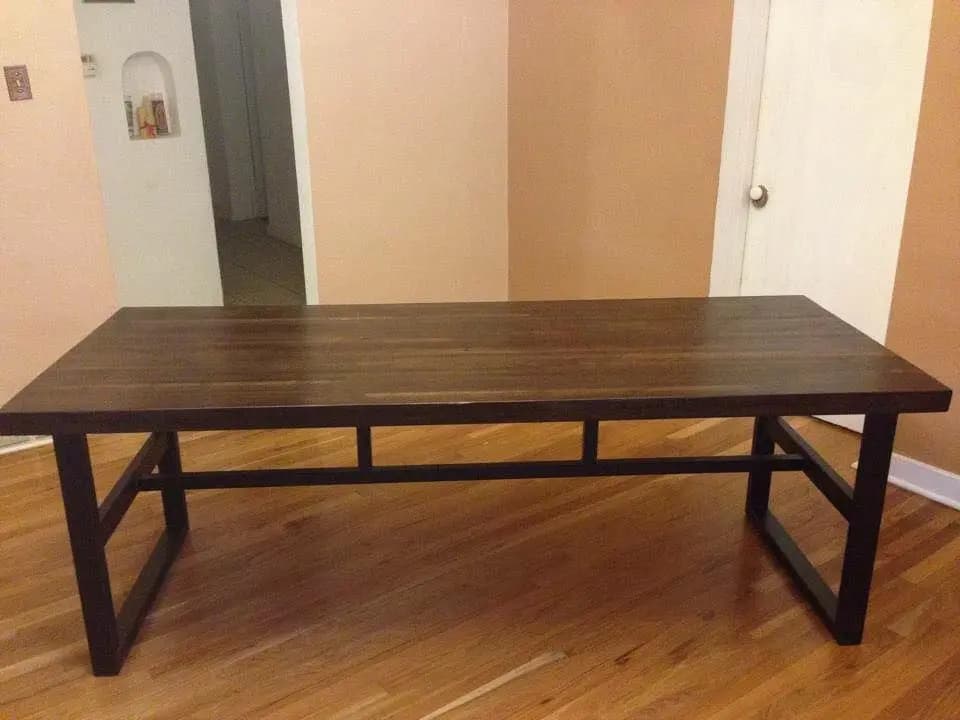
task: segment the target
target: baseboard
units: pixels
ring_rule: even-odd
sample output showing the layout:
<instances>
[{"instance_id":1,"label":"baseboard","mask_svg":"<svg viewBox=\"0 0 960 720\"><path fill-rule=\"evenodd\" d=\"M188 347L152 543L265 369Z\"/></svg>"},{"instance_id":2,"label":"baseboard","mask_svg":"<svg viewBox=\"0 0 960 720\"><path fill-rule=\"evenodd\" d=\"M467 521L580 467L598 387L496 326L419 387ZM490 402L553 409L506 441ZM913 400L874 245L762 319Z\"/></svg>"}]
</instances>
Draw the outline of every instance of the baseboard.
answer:
<instances>
[{"instance_id":1,"label":"baseboard","mask_svg":"<svg viewBox=\"0 0 960 720\"><path fill-rule=\"evenodd\" d=\"M896 453L892 456L889 478L889 482L900 487L960 511L960 475L948 471Z\"/></svg>"},{"instance_id":2,"label":"baseboard","mask_svg":"<svg viewBox=\"0 0 960 720\"><path fill-rule=\"evenodd\" d=\"M53 442L51 436L28 436L26 437L10 437L0 438L0 455L4 455L47 445Z\"/></svg>"}]
</instances>

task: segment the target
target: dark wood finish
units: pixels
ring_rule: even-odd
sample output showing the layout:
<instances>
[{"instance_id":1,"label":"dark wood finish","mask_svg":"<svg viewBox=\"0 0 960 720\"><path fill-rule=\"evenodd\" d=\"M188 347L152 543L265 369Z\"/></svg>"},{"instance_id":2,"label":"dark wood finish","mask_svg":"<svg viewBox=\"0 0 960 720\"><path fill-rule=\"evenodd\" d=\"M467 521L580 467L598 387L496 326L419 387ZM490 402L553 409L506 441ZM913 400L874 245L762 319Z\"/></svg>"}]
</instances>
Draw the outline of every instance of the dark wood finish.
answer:
<instances>
[{"instance_id":1,"label":"dark wood finish","mask_svg":"<svg viewBox=\"0 0 960 720\"><path fill-rule=\"evenodd\" d=\"M723 473L742 473L758 468L781 471L797 471L803 468L806 459L799 455L782 454L760 457L747 455L614 459L590 462L566 461L499 462L422 465L380 466L369 468L309 468L190 472L168 476L161 474L141 477L139 490L158 490L175 485L192 490L229 488L427 482L454 482L475 480L598 477L604 476Z\"/></svg>"},{"instance_id":2,"label":"dark wood finish","mask_svg":"<svg viewBox=\"0 0 960 720\"><path fill-rule=\"evenodd\" d=\"M582 463L596 463L598 455L599 431L599 422L594 420L589 420L583 423L582 446Z\"/></svg>"},{"instance_id":3,"label":"dark wood finish","mask_svg":"<svg viewBox=\"0 0 960 720\"><path fill-rule=\"evenodd\" d=\"M117 660L116 667L110 671L94 674L117 675L161 587L167 573L177 556L183 544L187 532L186 528L176 529L168 528L161 533L147 562L141 571L123 603L115 622L118 641L115 653Z\"/></svg>"},{"instance_id":4,"label":"dark wood finish","mask_svg":"<svg viewBox=\"0 0 960 720\"><path fill-rule=\"evenodd\" d=\"M799 452L806 460L803 469L813 483L844 515L849 523L839 591L836 595L830 588L768 507L769 497L769 480L766 489L748 489L747 515L817 608L840 645L858 645L862 640L890 462L897 420L897 415L867 414L865 422L855 487L851 498L842 490L849 485L781 418L761 418L755 425L754 448L771 449L770 440ZM817 468L818 472L810 473L811 468Z\"/></svg>"},{"instance_id":5,"label":"dark wood finish","mask_svg":"<svg viewBox=\"0 0 960 720\"><path fill-rule=\"evenodd\" d=\"M787 452L805 455L808 461L803 470L807 476L841 514L849 520L853 512L854 504L853 488L833 469L815 449L811 446L782 418L765 418L765 423L767 432L779 446Z\"/></svg>"},{"instance_id":6,"label":"dark wood finish","mask_svg":"<svg viewBox=\"0 0 960 720\"><path fill-rule=\"evenodd\" d=\"M838 599L835 634L840 644L859 644L862 638L882 516L887 482L898 416L892 415L868 414L865 420L853 497L854 509L850 517Z\"/></svg>"},{"instance_id":7,"label":"dark wood finish","mask_svg":"<svg viewBox=\"0 0 960 720\"><path fill-rule=\"evenodd\" d=\"M768 509L772 477L771 469L762 467L756 467L749 472L748 479L746 501L746 509L748 514L761 519ZM751 453L755 455L772 455L775 449L773 440L769 435L764 418L758 417L754 422Z\"/></svg>"},{"instance_id":8,"label":"dark wood finish","mask_svg":"<svg viewBox=\"0 0 960 720\"><path fill-rule=\"evenodd\" d=\"M181 487L172 484L161 489L163 508L166 527L175 537L188 529L189 523L185 494ZM169 432L164 435L165 443L165 451L159 460L158 467L159 472L176 478L183 472L181 461L178 435L174 432Z\"/></svg>"},{"instance_id":9,"label":"dark wood finish","mask_svg":"<svg viewBox=\"0 0 960 720\"><path fill-rule=\"evenodd\" d=\"M363 469L367 469L371 468L373 463L372 452L372 443L371 428L368 426L357 427L356 441L357 447L357 463L359 468Z\"/></svg>"},{"instance_id":10,"label":"dark wood finish","mask_svg":"<svg viewBox=\"0 0 960 720\"><path fill-rule=\"evenodd\" d=\"M562 420L781 415L792 414L943 411L949 406L950 389L803 297L764 297L368 306L185 308L130 308L121 310L0 409L0 433L101 432Z\"/></svg>"},{"instance_id":11,"label":"dark wood finish","mask_svg":"<svg viewBox=\"0 0 960 720\"><path fill-rule=\"evenodd\" d=\"M943 410L949 406L951 390L804 298L702 299L293 308L218 308L126 309L117 313L0 410L0 432L52 432L94 674L116 674L189 529L185 489L627 475L748 472L747 514L814 603L840 644L861 642L896 420L898 412ZM374 466L371 427L390 424L464 423L495 420L520 421L576 420L583 423L581 460ZM177 430L325 426L344 424L356 428L357 467L187 472L182 468ZM600 420L739 415L756 417L751 455L598 459ZM839 594L835 596L768 507L773 471L802 470L850 522ZM166 528L116 617L103 547L139 490L161 491ZM854 492L779 414L867 412L857 483ZM98 510L85 432L136 430L153 433ZM775 442L788 452L775 455Z\"/></svg>"},{"instance_id":12,"label":"dark wood finish","mask_svg":"<svg viewBox=\"0 0 960 720\"><path fill-rule=\"evenodd\" d=\"M138 484L140 477L153 471L167 450L167 435L153 432L121 475L119 479L100 505L99 510L100 523L104 542L108 541L132 503L139 489Z\"/></svg>"},{"instance_id":13,"label":"dark wood finish","mask_svg":"<svg viewBox=\"0 0 960 720\"><path fill-rule=\"evenodd\" d=\"M95 675L110 675L119 672L122 660L119 654L119 637L115 617L105 550L106 539L102 531L86 436L70 435L55 435L54 445L78 589L84 621L92 669Z\"/></svg>"},{"instance_id":14,"label":"dark wood finish","mask_svg":"<svg viewBox=\"0 0 960 720\"><path fill-rule=\"evenodd\" d=\"M174 481L160 487L167 527L160 537L148 561L122 604L119 615L115 614L105 550L107 542L139 491L139 484L156 466L169 478L178 479L181 471L178 442L175 434L151 434L98 509L95 487L86 435L54 435L54 443L78 587L84 619L92 668L95 675L109 676L118 674L140 627L187 534L185 495L182 487Z\"/></svg>"}]
</instances>

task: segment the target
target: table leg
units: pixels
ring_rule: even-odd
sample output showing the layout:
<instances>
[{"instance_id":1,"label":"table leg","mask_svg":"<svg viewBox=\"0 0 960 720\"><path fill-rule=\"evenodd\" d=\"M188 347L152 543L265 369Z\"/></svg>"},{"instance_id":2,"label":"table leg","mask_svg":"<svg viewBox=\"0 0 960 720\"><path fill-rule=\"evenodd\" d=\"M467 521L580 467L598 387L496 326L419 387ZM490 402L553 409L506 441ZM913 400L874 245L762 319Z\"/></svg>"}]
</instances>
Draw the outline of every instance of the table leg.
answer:
<instances>
[{"instance_id":1,"label":"table leg","mask_svg":"<svg viewBox=\"0 0 960 720\"><path fill-rule=\"evenodd\" d=\"M747 515L761 520L767 512L769 502L772 474L772 470L768 467L764 468L751 470L748 476L746 507ZM774 441L767 430L764 417L757 417L754 423L751 455L774 455L775 447Z\"/></svg>"},{"instance_id":2,"label":"table leg","mask_svg":"<svg viewBox=\"0 0 960 720\"><path fill-rule=\"evenodd\" d=\"M54 447L60 478L60 482L92 668L95 675L110 675L118 673L121 663L119 634L111 591L103 534L86 435L54 435Z\"/></svg>"},{"instance_id":3,"label":"table leg","mask_svg":"<svg viewBox=\"0 0 960 720\"><path fill-rule=\"evenodd\" d=\"M188 521L184 491L176 482L182 472L176 433L167 433L150 437L99 508L86 436L81 434L54 435L54 443L67 522L93 673L98 676L118 674L135 637L186 537ZM105 551L107 541L139 490L137 483L141 473L150 473L155 465L174 482L173 487L161 488L166 525L117 614L114 606Z\"/></svg>"},{"instance_id":4,"label":"table leg","mask_svg":"<svg viewBox=\"0 0 960 720\"><path fill-rule=\"evenodd\" d=\"M860 643L862 638L881 522L887 482L898 415L868 414L865 420L853 499L853 509L850 518L837 603L834 633L838 643L846 645Z\"/></svg>"},{"instance_id":5,"label":"table leg","mask_svg":"<svg viewBox=\"0 0 960 720\"><path fill-rule=\"evenodd\" d=\"M849 524L838 594L832 590L768 506L771 474L766 469L755 469L750 472L746 505L748 517L775 554L785 565L831 630L839 645L858 645L862 640L896 426L898 416L891 414L868 414L865 421L855 487L851 488L806 441L779 418L760 418L754 428L753 454L768 455L777 444L787 451L803 455L807 459L803 472L846 519Z\"/></svg>"},{"instance_id":6,"label":"table leg","mask_svg":"<svg viewBox=\"0 0 960 720\"><path fill-rule=\"evenodd\" d=\"M189 521L185 493L182 487L165 487L161 492L163 509L167 528L172 531L181 532L189 529ZM178 436L177 432L167 432L166 437L166 448L158 463L158 468L161 473L179 476L183 473Z\"/></svg>"}]
</instances>

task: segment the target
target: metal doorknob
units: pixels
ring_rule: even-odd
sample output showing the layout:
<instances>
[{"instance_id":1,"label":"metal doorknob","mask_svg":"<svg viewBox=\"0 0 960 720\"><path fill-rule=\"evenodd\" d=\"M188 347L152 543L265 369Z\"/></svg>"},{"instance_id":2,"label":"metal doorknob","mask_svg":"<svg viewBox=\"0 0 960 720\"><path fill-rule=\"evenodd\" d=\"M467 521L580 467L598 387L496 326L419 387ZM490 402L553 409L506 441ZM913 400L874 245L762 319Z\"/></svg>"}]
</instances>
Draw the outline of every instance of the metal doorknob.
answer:
<instances>
[{"instance_id":1,"label":"metal doorknob","mask_svg":"<svg viewBox=\"0 0 960 720\"><path fill-rule=\"evenodd\" d=\"M749 191L749 195L751 202L755 207L760 208L764 207L767 203L769 198L769 193L767 188L763 184L752 186Z\"/></svg>"}]
</instances>

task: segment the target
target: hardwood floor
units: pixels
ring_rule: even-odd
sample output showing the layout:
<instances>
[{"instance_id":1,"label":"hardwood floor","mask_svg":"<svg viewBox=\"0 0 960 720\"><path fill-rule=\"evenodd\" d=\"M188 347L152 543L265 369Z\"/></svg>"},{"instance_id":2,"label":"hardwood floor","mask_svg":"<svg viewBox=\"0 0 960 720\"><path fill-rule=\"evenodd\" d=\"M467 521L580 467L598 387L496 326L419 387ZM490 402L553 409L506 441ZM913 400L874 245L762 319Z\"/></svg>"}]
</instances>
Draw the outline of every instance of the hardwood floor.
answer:
<instances>
[{"instance_id":1,"label":"hardwood floor","mask_svg":"<svg viewBox=\"0 0 960 720\"><path fill-rule=\"evenodd\" d=\"M151 718L493 719L782 718L960 718L960 513L891 487L865 641L860 647L838 647L743 520L745 476L731 475L207 491L189 494L192 532L119 678L91 677L51 450L44 447L0 458L0 718L114 719ZM579 425L551 425L376 429L373 444L377 463L525 459L574 459L579 453ZM350 464L354 456L354 431L292 431L183 434L182 451L187 470ZM603 424L600 456L749 451L750 422L738 419ZM810 483L795 475L777 475L771 505L830 580L836 581L845 525ZM141 495L107 547L116 593L125 594L161 527L160 497ZM806 418L796 425L851 481L857 436ZM143 436L98 436L91 443L102 498Z\"/></svg>"}]
</instances>

